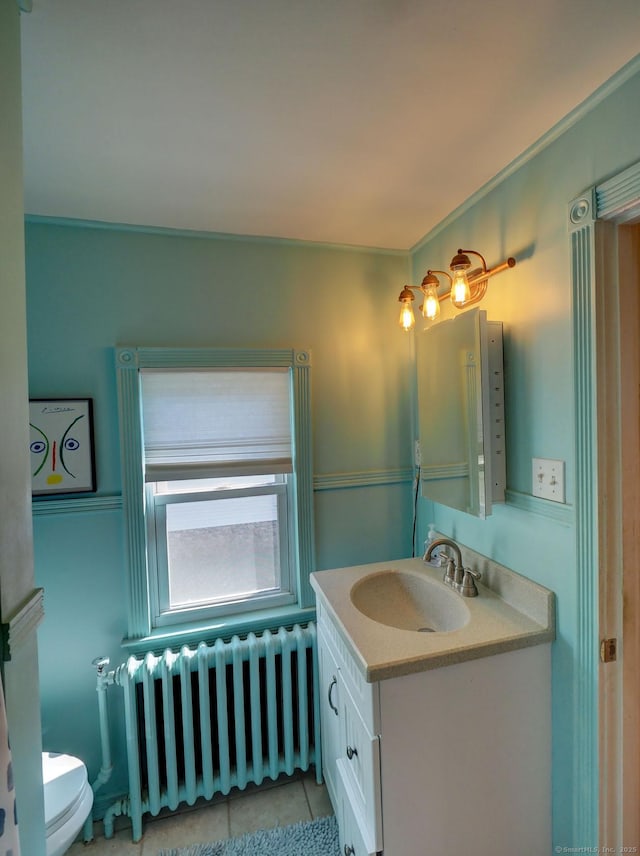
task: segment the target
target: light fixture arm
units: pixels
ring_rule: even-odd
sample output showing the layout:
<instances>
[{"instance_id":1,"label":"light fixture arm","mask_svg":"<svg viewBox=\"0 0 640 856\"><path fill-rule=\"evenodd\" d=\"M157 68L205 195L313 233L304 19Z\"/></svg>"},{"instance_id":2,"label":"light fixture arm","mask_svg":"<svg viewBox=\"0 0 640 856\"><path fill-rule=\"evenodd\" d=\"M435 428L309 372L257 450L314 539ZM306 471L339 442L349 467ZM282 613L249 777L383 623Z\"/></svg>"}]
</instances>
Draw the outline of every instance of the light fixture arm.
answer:
<instances>
[{"instance_id":1,"label":"light fixture arm","mask_svg":"<svg viewBox=\"0 0 640 856\"><path fill-rule=\"evenodd\" d=\"M451 263L452 269L456 263L463 263L465 267L470 266L470 261L467 255L472 254L477 256L481 259L482 265L481 272L486 274L487 270L486 260L482 254L476 251L470 250L458 249L456 255Z\"/></svg>"},{"instance_id":2,"label":"light fixture arm","mask_svg":"<svg viewBox=\"0 0 640 856\"><path fill-rule=\"evenodd\" d=\"M480 271L472 273L469 278L470 282L475 282L476 280L487 279L510 268L513 268L516 264L516 259L513 257L508 257L505 261L490 269L486 269L486 263L484 271Z\"/></svg>"}]
</instances>

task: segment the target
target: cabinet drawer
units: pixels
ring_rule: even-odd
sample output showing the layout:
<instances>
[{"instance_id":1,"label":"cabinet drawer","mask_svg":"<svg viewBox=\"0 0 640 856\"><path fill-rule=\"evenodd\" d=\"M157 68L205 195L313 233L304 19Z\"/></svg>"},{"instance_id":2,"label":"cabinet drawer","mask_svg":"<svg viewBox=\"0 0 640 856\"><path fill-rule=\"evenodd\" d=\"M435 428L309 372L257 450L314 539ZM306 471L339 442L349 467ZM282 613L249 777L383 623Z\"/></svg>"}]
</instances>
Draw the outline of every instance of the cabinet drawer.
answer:
<instances>
[{"instance_id":1,"label":"cabinet drawer","mask_svg":"<svg viewBox=\"0 0 640 856\"><path fill-rule=\"evenodd\" d=\"M365 844L374 852L382 849L382 820L380 766L380 738L370 733L362 719L348 690L343 686L340 693L340 707L341 747L340 756L337 762L338 776L341 781L342 789L348 798Z\"/></svg>"},{"instance_id":2,"label":"cabinet drawer","mask_svg":"<svg viewBox=\"0 0 640 856\"><path fill-rule=\"evenodd\" d=\"M339 782L340 795L338 806L336 811L339 828L339 848L341 856L375 856L379 851L365 843L358 823L353 812L352 807L342 782Z\"/></svg>"}]
</instances>

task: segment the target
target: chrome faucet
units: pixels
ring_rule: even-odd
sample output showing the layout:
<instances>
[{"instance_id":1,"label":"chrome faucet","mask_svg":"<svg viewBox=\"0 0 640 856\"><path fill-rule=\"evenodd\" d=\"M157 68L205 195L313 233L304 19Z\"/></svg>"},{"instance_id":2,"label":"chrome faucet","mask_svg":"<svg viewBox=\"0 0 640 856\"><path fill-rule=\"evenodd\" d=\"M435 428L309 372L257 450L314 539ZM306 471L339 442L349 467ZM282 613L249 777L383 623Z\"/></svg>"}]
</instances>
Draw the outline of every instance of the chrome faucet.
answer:
<instances>
[{"instance_id":1,"label":"chrome faucet","mask_svg":"<svg viewBox=\"0 0 640 856\"><path fill-rule=\"evenodd\" d=\"M479 595L475 582L482 577L480 573L463 567L460 547L453 540L446 538L440 538L431 542L423 557L423 561L428 562L431 558L434 549L441 546L448 546L454 551L455 559L448 557L446 570L443 579L444 583L454 588L464 597L473 597Z\"/></svg>"}]
</instances>

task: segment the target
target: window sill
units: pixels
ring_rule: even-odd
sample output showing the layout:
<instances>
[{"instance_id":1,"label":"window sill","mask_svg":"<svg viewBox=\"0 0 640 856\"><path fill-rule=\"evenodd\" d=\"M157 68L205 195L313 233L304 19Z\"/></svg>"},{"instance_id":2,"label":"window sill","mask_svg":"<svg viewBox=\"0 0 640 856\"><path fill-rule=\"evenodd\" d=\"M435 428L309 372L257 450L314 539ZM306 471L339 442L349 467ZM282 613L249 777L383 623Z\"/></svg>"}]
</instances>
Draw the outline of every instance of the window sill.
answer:
<instances>
[{"instance_id":1,"label":"window sill","mask_svg":"<svg viewBox=\"0 0 640 856\"><path fill-rule=\"evenodd\" d=\"M209 643L219 638L226 640L235 635L242 637L251 632L258 634L267 629L275 631L281 626L289 627L295 624L304 624L315 619L316 613L315 607L303 608L296 605L225 616L205 622L171 626L153 630L148 636L136 638L124 638L120 644L130 653L162 652L167 648L176 649L184 645L195 646L202 641Z\"/></svg>"}]
</instances>

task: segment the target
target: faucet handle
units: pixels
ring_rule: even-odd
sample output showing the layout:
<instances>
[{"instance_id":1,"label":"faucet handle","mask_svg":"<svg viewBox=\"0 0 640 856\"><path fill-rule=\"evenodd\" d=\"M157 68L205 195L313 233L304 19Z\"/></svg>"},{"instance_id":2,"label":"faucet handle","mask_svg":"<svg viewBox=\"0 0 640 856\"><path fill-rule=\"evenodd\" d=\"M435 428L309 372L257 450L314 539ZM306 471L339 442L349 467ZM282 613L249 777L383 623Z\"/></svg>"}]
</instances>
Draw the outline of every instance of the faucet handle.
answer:
<instances>
[{"instance_id":1,"label":"faucet handle","mask_svg":"<svg viewBox=\"0 0 640 856\"><path fill-rule=\"evenodd\" d=\"M444 574L443 581L445 584L453 586L455 582L455 563L453 558L449 557L444 554L444 558L446 559L446 569Z\"/></svg>"},{"instance_id":2,"label":"faucet handle","mask_svg":"<svg viewBox=\"0 0 640 856\"><path fill-rule=\"evenodd\" d=\"M460 592L463 597L474 597L478 595L478 590L476 585L476 581L481 579L481 573L465 567L462 583L460 587Z\"/></svg>"}]
</instances>

